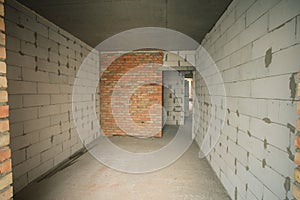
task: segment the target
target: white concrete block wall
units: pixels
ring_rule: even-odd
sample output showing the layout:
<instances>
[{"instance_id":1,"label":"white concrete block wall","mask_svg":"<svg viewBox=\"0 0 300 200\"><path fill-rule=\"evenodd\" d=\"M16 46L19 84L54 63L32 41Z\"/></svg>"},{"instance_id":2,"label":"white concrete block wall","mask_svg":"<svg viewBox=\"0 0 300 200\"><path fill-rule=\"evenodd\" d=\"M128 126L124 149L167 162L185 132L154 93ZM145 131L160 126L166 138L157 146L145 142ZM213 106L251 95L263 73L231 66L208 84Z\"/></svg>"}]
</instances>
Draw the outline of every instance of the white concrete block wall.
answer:
<instances>
[{"instance_id":1,"label":"white concrete block wall","mask_svg":"<svg viewBox=\"0 0 300 200\"><path fill-rule=\"evenodd\" d=\"M218 104L213 105L210 100L213 94L209 94L208 87L215 88L211 81L207 86L202 76L196 73L195 78L195 88L199 103L200 116L194 116L194 131L197 142L201 145L211 118L219 118L218 113L215 115L209 111L215 109L219 110L226 109L225 125L221 131L221 135L217 144L209 155L208 160L232 199L258 200L283 199L292 199L291 188L293 177L294 164L292 160L294 149L293 144L295 133L294 129L297 117L296 110L297 96L295 98L297 78L296 74L299 70L300 56L299 24L300 8L300 0L234 0L223 15L203 41L202 45L210 54L217 65L223 79L226 92L227 106L223 107ZM206 73L206 79L214 79L214 74ZM196 64L202 58L196 57Z\"/></svg>"},{"instance_id":2,"label":"white concrete block wall","mask_svg":"<svg viewBox=\"0 0 300 200\"><path fill-rule=\"evenodd\" d=\"M73 119L72 108L72 93L75 76L82 62L92 48L65 31L13 0L7 0L5 8L6 13L5 17L7 38L7 59L8 87L10 111L11 143L13 167L14 185L14 192L17 192L29 183L57 165L79 150L83 148L83 144L79 138L76 129ZM88 127L92 126L93 119L88 116L88 109L91 109L91 104L82 108L83 116L80 122L84 126ZM89 83L88 79L95 76L95 69L86 69L86 78L81 81ZM98 60L98 53L93 52L93 55L88 62L92 65ZM91 95L84 94L80 99L91 102ZM99 92L95 97L97 110L100 111L99 102ZM87 132L88 137L93 137L96 133Z\"/></svg>"},{"instance_id":3,"label":"white concrete block wall","mask_svg":"<svg viewBox=\"0 0 300 200\"><path fill-rule=\"evenodd\" d=\"M207 98L208 96L208 89L204 80L198 72L194 72L194 84L195 88L194 89L193 108L193 130L195 137L195 139L199 145L202 144L207 128L209 124L209 120L211 116L211 108L210 106L211 102L209 98Z\"/></svg>"},{"instance_id":4,"label":"white concrete block wall","mask_svg":"<svg viewBox=\"0 0 300 200\"><path fill-rule=\"evenodd\" d=\"M166 119L165 124L168 125L183 125L184 123L184 75L181 74L176 71L167 71L163 72L163 85L164 83L165 87L163 90L163 104L164 108L166 111Z\"/></svg>"},{"instance_id":5,"label":"white concrete block wall","mask_svg":"<svg viewBox=\"0 0 300 200\"><path fill-rule=\"evenodd\" d=\"M184 88L185 80L184 78L186 73L189 73L188 69L184 70L187 67L195 66L195 51L182 50L180 51L176 51L164 52L163 67L167 69L163 74L163 84L170 89L164 88L163 101L163 105L166 111L166 120L165 125L183 125L185 118L185 112L188 112L188 105L186 108L184 99L185 97L185 92ZM183 71L179 72L175 71L172 67L178 68L182 68Z\"/></svg>"}]
</instances>

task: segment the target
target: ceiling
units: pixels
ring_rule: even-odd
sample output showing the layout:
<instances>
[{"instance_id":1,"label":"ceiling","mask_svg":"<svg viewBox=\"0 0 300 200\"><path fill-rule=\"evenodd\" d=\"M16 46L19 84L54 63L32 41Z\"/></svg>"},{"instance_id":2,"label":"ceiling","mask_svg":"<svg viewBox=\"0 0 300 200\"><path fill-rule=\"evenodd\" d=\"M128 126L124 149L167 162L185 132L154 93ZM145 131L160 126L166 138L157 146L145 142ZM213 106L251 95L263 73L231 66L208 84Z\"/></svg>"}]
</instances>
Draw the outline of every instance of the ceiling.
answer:
<instances>
[{"instance_id":1,"label":"ceiling","mask_svg":"<svg viewBox=\"0 0 300 200\"><path fill-rule=\"evenodd\" d=\"M135 28L144 27L160 27L172 29L184 33L200 43L204 37L206 35L229 5L232 0L141 0L52 0L48 1L42 0L17 0L80 39L93 47L110 37L120 32Z\"/></svg>"}]
</instances>

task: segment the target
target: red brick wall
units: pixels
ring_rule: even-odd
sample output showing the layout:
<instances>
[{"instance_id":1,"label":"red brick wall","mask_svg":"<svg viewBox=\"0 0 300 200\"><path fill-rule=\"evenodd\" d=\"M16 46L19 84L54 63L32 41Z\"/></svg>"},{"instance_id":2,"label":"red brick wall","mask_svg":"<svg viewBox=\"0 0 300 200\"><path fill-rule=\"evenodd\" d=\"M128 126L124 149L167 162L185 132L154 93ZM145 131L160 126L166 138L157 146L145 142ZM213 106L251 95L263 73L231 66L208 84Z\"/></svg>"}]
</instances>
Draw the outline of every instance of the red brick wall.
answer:
<instances>
[{"instance_id":1,"label":"red brick wall","mask_svg":"<svg viewBox=\"0 0 300 200\"><path fill-rule=\"evenodd\" d=\"M11 198L13 194L12 190L12 172L11 157L11 153L9 145L10 145L9 123L8 118L9 113L8 100L7 90L6 67L6 60L5 37L4 14L4 1L0 0L0 200L6 200Z\"/></svg>"},{"instance_id":2,"label":"red brick wall","mask_svg":"<svg viewBox=\"0 0 300 200\"><path fill-rule=\"evenodd\" d=\"M296 131L297 131L295 139L295 145L296 151L294 157L294 161L297 166L294 171L294 179L295 181L293 185L293 196L298 200L300 199L300 151L299 153L300 145L300 118L298 118L296 124ZM298 101L297 104L297 114L300 115L300 101ZM298 91L297 96L300 97L300 83L298 83ZM298 78L300 79L300 71L298 74Z\"/></svg>"},{"instance_id":3,"label":"red brick wall","mask_svg":"<svg viewBox=\"0 0 300 200\"><path fill-rule=\"evenodd\" d=\"M162 73L160 69L163 59L163 52L135 52L120 56L119 54L101 54L100 59L102 75L100 79L100 122L102 130L105 135L142 135L137 134L137 127L143 128L149 127L148 131L151 132L151 128L154 131L159 129L159 132L156 131L156 137L161 137L161 131L162 113L161 109L151 109L151 118L157 123L151 124L149 113L149 109L156 104L162 106ZM129 106L129 114L135 125L129 123L123 112L127 112L121 106L113 117L112 110L112 95L114 89L118 91L114 102L122 104L124 98L124 90L132 89L132 84L138 81L140 86L134 89L134 91L130 97ZM125 133L118 125L116 122L116 117L128 131ZM122 87L116 87L117 83L122 77ZM157 83L159 84L152 84L149 82Z\"/></svg>"}]
</instances>

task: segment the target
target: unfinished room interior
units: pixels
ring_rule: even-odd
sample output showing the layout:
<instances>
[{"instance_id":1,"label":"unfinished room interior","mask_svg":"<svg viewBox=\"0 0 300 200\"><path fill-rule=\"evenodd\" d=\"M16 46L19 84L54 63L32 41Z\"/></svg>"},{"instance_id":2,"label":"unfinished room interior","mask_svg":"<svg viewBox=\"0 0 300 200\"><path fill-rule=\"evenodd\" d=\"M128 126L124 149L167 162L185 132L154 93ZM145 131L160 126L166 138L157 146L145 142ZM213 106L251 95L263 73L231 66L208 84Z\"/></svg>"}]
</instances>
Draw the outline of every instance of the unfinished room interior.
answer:
<instances>
[{"instance_id":1,"label":"unfinished room interior","mask_svg":"<svg viewBox=\"0 0 300 200\"><path fill-rule=\"evenodd\" d=\"M300 200L300 13L300 0L83 0L0 0L0 200L155 200Z\"/></svg>"}]
</instances>

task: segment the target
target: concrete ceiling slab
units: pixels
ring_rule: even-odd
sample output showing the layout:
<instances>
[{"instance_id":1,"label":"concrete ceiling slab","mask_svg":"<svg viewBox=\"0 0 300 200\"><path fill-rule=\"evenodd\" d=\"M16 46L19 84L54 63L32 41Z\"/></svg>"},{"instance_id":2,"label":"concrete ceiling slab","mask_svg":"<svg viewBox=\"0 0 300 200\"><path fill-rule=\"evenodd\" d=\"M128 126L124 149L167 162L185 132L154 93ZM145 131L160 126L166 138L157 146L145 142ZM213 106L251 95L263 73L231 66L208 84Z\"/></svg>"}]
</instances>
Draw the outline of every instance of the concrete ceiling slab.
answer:
<instances>
[{"instance_id":1,"label":"concrete ceiling slab","mask_svg":"<svg viewBox=\"0 0 300 200\"><path fill-rule=\"evenodd\" d=\"M49 1L33 0L17 0L21 3L30 8L49 20L72 34L93 47L97 46L101 42L110 37L123 31L135 28L146 27L160 27L172 29L184 33L200 43L204 37L214 25L226 9L231 2L231 0L166 0L53 0Z\"/></svg>"}]
</instances>

